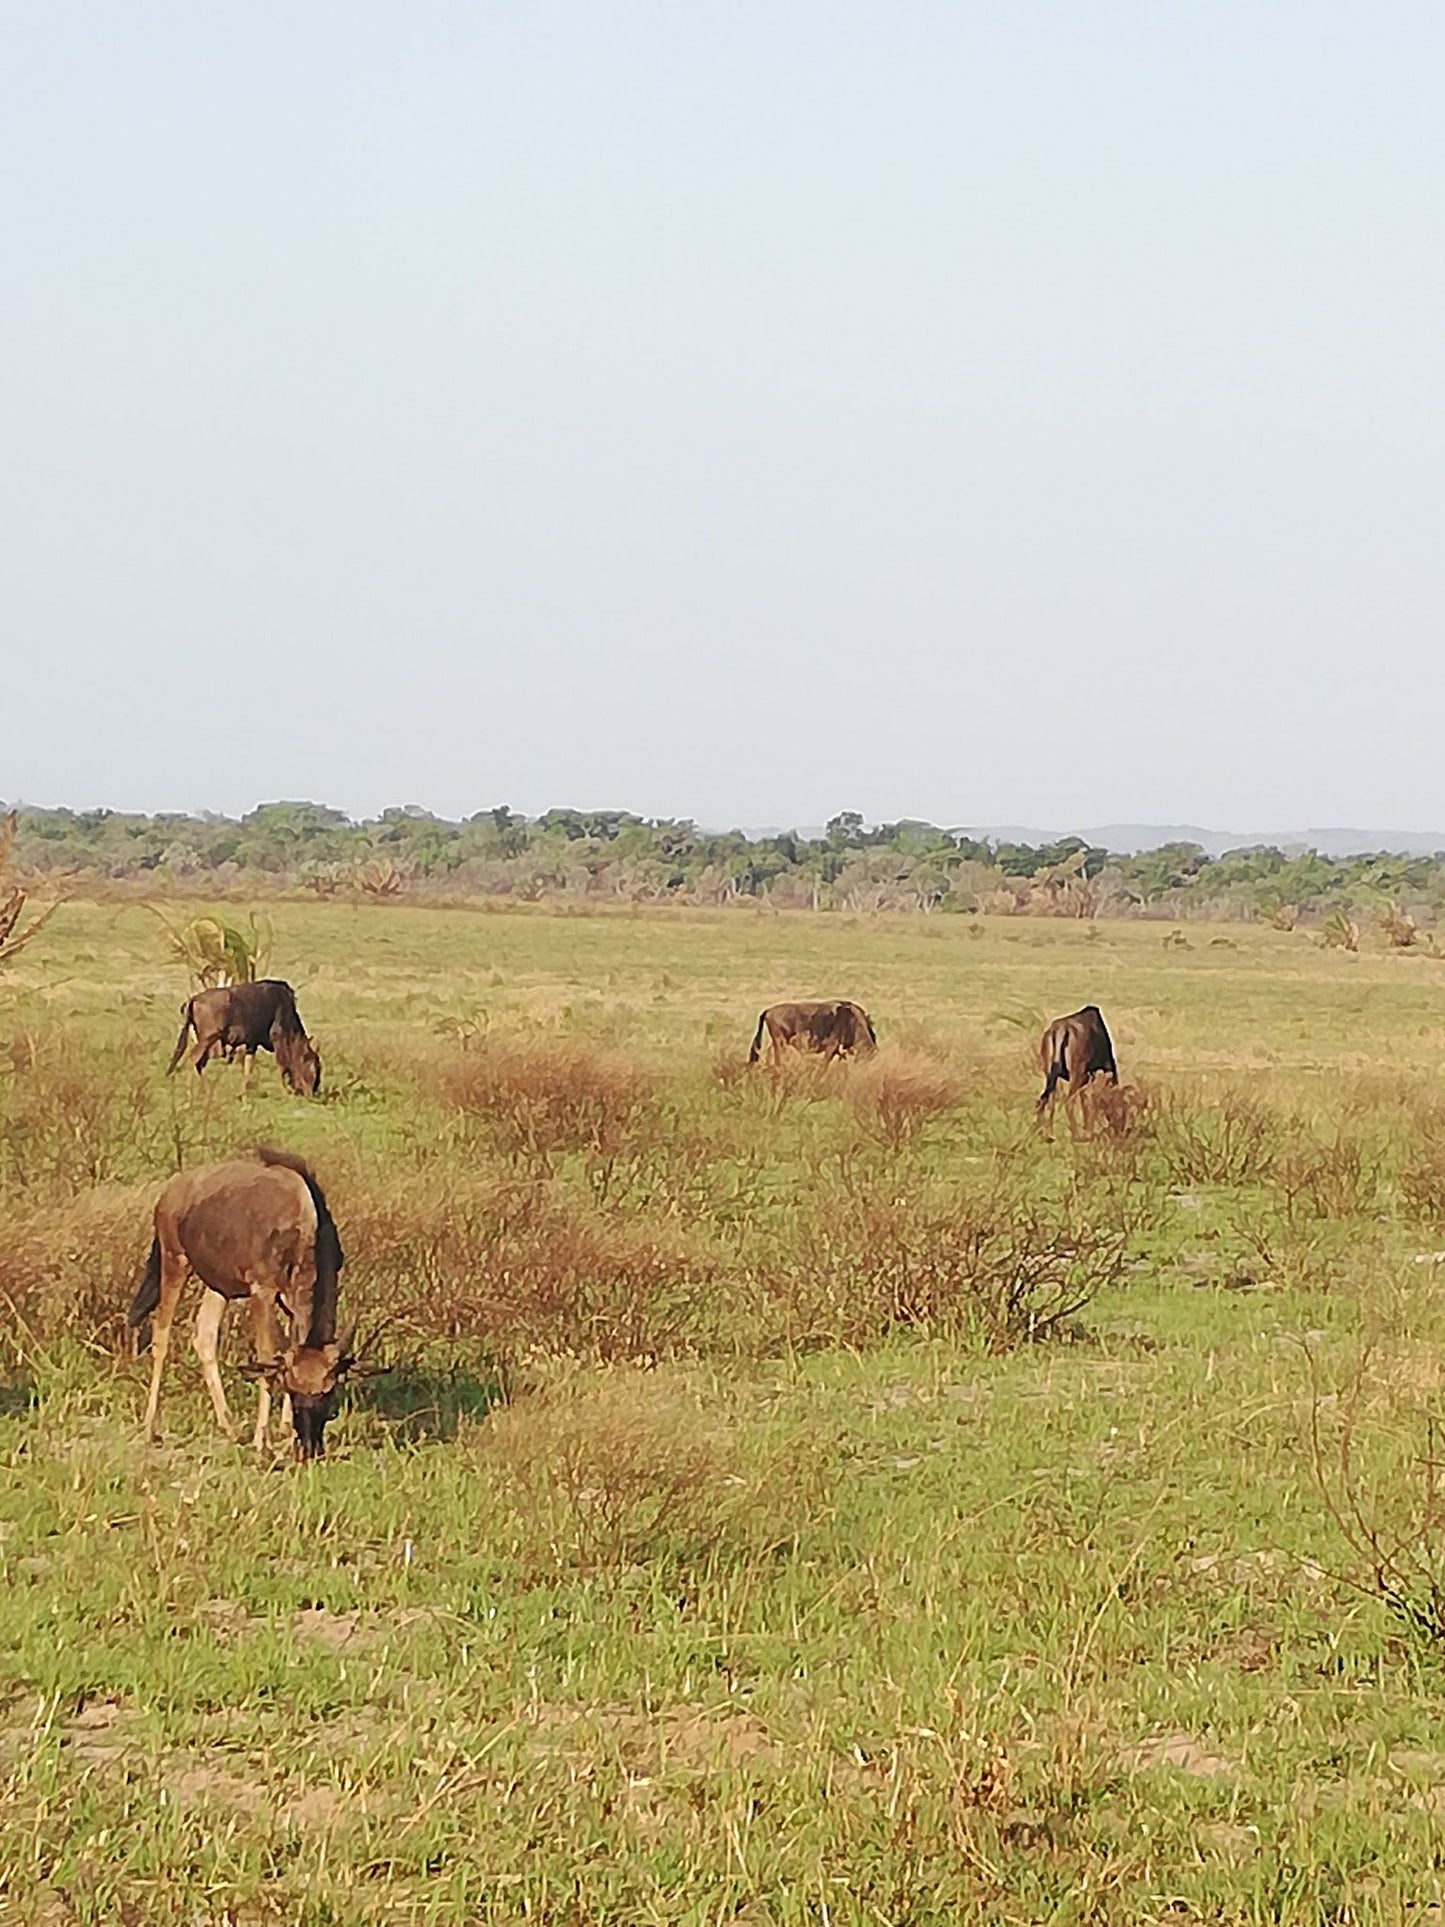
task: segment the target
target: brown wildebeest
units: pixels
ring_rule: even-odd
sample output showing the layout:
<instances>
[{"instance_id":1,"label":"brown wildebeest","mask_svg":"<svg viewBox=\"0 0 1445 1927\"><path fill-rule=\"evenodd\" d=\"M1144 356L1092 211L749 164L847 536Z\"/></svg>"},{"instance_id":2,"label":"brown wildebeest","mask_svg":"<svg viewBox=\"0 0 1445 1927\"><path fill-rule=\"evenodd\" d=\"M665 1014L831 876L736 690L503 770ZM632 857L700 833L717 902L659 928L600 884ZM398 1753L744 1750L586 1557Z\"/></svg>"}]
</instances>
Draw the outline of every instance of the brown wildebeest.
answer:
<instances>
[{"instance_id":1,"label":"brown wildebeest","mask_svg":"<svg viewBox=\"0 0 1445 1927\"><path fill-rule=\"evenodd\" d=\"M338 1280L343 1258L337 1230L319 1185L303 1159L282 1150L259 1146L253 1158L185 1170L167 1182L155 1205L152 1248L127 1316L131 1328L152 1317L153 1364L144 1428L155 1437L161 1377L177 1305L187 1277L194 1271L205 1287L193 1338L218 1425L229 1432L232 1423L217 1365L217 1343L225 1308L232 1299L248 1299L256 1364L241 1369L260 1380L254 1444L259 1451L266 1445L272 1389L287 1400L298 1457L321 1457L323 1436L341 1381L352 1364L350 1337L338 1343L335 1332ZM293 1341L283 1348L277 1308L288 1313Z\"/></svg>"},{"instance_id":2,"label":"brown wildebeest","mask_svg":"<svg viewBox=\"0 0 1445 1927\"><path fill-rule=\"evenodd\" d=\"M1117 1086L1118 1076L1110 1035L1097 1006L1087 1006L1051 1023L1042 1035L1040 1046L1040 1060L1047 1081L1036 1106L1040 1114L1046 1108L1058 1083L1065 1082L1069 1097L1081 1091L1095 1074L1104 1074Z\"/></svg>"},{"instance_id":3,"label":"brown wildebeest","mask_svg":"<svg viewBox=\"0 0 1445 1927\"><path fill-rule=\"evenodd\" d=\"M247 1085L257 1048L273 1051L286 1087L299 1094L315 1095L320 1086L321 1060L302 1026L292 986L280 980L265 980L203 990L182 1005L183 1024L166 1074L173 1073L185 1053L190 1031L194 1030L198 1048L194 1067L199 1075L217 1047L230 1059L238 1050L245 1052L244 1079Z\"/></svg>"},{"instance_id":4,"label":"brown wildebeest","mask_svg":"<svg viewBox=\"0 0 1445 1927\"><path fill-rule=\"evenodd\" d=\"M765 1029L771 1043L775 1063L787 1047L822 1055L827 1062L840 1055L871 1055L877 1048L876 1035L866 1012L858 1004L846 1000L779 1003L762 1010L748 1058L749 1064L758 1062Z\"/></svg>"}]
</instances>

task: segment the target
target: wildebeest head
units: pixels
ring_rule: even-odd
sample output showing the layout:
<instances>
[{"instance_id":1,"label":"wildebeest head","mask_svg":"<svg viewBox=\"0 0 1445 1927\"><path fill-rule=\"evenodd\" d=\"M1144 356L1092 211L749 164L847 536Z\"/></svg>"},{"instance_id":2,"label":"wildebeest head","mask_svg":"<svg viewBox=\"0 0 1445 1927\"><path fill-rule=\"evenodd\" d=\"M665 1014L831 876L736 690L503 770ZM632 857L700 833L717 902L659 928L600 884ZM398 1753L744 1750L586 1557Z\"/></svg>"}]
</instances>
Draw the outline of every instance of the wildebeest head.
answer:
<instances>
[{"instance_id":1,"label":"wildebeest head","mask_svg":"<svg viewBox=\"0 0 1445 1927\"><path fill-rule=\"evenodd\" d=\"M299 1033L277 1041L276 1056L283 1079L290 1090L297 1094L313 1097L320 1088L322 1060L308 1037Z\"/></svg>"},{"instance_id":2,"label":"wildebeest head","mask_svg":"<svg viewBox=\"0 0 1445 1927\"><path fill-rule=\"evenodd\" d=\"M324 1455L324 1432L347 1374L354 1364L351 1334L341 1341L317 1345L292 1345L270 1360L242 1367L247 1376L265 1376L273 1394L290 1398L296 1457L311 1460Z\"/></svg>"},{"instance_id":3,"label":"wildebeest head","mask_svg":"<svg viewBox=\"0 0 1445 1927\"><path fill-rule=\"evenodd\" d=\"M876 1034L866 1011L856 1004L846 1003L838 1006L838 1017L839 1027L844 1036L843 1048L851 1051L861 1057L872 1056L877 1050Z\"/></svg>"}]
</instances>

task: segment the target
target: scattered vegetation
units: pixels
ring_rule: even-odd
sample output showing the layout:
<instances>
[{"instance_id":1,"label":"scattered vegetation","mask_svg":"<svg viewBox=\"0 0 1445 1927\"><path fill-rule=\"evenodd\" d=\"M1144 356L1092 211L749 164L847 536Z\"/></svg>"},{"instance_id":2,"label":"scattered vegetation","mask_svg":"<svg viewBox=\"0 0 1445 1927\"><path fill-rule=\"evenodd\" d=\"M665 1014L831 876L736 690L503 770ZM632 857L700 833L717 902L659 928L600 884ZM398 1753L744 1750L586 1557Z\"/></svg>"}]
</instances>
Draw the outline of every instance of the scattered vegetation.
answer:
<instances>
[{"instance_id":1,"label":"scattered vegetation","mask_svg":"<svg viewBox=\"0 0 1445 1927\"><path fill-rule=\"evenodd\" d=\"M1126 917L1259 919L1286 933L1303 921L1346 933L1351 923L1374 923L1384 943L1409 954L1422 946L1401 939L1409 929L1435 925L1445 905L1445 852L1419 859L1384 853L1334 860L1314 852L1250 846L1213 859L1196 845L1180 842L1126 858L1071 837L1039 846L1015 845L911 820L869 826L856 811L840 811L819 835L706 832L688 820L646 819L624 811L552 810L532 819L500 806L456 823L408 806L359 824L320 804L284 802L263 805L239 819L28 809L20 813L14 858L28 875L75 874L86 882L211 896L301 891L320 898L383 902L425 896L507 898L520 902L663 903L843 911L984 914L1074 920Z\"/></svg>"},{"instance_id":2,"label":"scattered vegetation","mask_svg":"<svg viewBox=\"0 0 1445 1927\"><path fill-rule=\"evenodd\" d=\"M1152 929L1079 921L453 913L409 906L333 900L273 903L279 968L308 977L307 1018L337 1075L326 1102L300 1103L268 1079L240 1111L234 1080L165 1078L183 958L162 962L144 909L77 900L5 977L0 1082L0 1629L10 1684L0 1719L0 1914L54 1921L750 1921L1150 1921L1391 1922L1441 1902L1432 1686L1444 1632L1434 1423L1445 1378L1445 1112L1433 967L1386 956L1373 933L1352 963L1264 926L1181 954ZM294 1145L322 1172L347 1250L341 1309L365 1334L366 1361L319 1466L267 1472L216 1434L188 1345L178 1342L161 1446L138 1439L145 1371L121 1326L167 1173L264 1138ZM867 1063L746 1066L755 1011L772 995L838 989L876 1011L884 1048ZM1041 1020L1095 995L1111 1021L1125 1077L1034 1118ZM222 1366L232 1380L246 1335L232 1316Z\"/></svg>"}]
</instances>

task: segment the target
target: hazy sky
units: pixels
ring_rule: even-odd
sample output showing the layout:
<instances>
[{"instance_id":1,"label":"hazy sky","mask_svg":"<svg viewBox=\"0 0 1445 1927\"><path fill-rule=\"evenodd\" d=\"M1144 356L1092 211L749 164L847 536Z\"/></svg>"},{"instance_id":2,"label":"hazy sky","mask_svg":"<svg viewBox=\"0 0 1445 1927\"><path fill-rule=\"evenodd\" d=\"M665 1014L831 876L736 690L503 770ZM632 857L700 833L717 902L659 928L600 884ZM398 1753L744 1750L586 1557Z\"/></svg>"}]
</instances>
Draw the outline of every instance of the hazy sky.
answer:
<instances>
[{"instance_id":1,"label":"hazy sky","mask_svg":"<svg viewBox=\"0 0 1445 1927\"><path fill-rule=\"evenodd\" d=\"M1193 820L1223 827L1445 827L1445 414L1445 12L1438 5L1109 0L501 4L8 0L0 9L0 206L7 269L0 311L0 796L84 806L239 809L284 796L351 809L612 806L727 823L816 822L841 807L962 824Z\"/></svg>"}]
</instances>

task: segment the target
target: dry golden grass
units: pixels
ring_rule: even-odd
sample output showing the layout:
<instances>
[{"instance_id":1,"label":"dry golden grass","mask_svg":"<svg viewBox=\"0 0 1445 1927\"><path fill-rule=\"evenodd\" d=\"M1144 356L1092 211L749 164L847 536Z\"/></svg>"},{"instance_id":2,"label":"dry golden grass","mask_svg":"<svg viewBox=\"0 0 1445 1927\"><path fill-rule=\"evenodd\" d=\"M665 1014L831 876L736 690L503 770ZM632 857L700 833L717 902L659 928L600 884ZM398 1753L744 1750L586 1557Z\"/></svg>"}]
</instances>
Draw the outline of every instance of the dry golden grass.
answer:
<instances>
[{"instance_id":1,"label":"dry golden grass","mask_svg":"<svg viewBox=\"0 0 1445 1927\"><path fill-rule=\"evenodd\" d=\"M843 1090L845 1101L865 1131L894 1153L914 1143L927 1125L957 1109L965 1096L963 1080L950 1065L918 1055L894 1050L849 1066Z\"/></svg>"}]
</instances>

